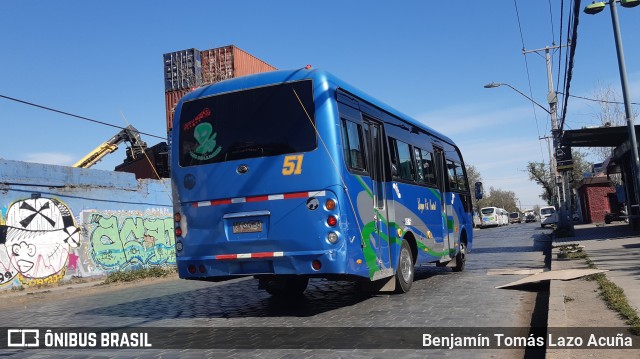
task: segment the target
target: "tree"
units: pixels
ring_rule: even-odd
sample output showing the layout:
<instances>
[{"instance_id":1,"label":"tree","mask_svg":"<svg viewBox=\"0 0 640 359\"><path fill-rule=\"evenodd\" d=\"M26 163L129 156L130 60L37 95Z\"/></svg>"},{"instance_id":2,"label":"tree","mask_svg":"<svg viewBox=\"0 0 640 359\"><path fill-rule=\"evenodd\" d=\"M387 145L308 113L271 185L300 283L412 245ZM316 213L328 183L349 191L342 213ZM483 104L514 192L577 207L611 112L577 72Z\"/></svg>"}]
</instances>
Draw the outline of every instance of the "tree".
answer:
<instances>
[{"instance_id":1,"label":"tree","mask_svg":"<svg viewBox=\"0 0 640 359\"><path fill-rule=\"evenodd\" d=\"M610 85L600 87L594 91L593 96L598 100L599 112L594 113L593 117L599 122L601 126L626 126L626 116L622 102L619 99L620 97L617 91ZM613 152L613 147L592 147L587 150L592 153L598 160L603 162L609 158ZM620 174L614 174L609 176L610 179L614 184L619 185L623 182ZM635 108L632 115L638 119L638 112Z\"/></svg>"},{"instance_id":2,"label":"tree","mask_svg":"<svg viewBox=\"0 0 640 359\"><path fill-rule=\"evenodd\" d=\"M541 185L543 189L543 193L539 197L544 200L550 205L554 205L553 201L556 183L554 176L551 175L549 166L541 162L529 162L527 167L530 179ZM589 171L592 164L585 159L585 154L576 149L572 149L573 169L570 174L569 179L571 188L575 189L579 186L584 173Z\"/></svg>"},{"instance_id":3,"label":"tree","mask_svg":"<svg viewBox=\"0 0 640 359\"><path fill-rule=\"evenodd\" d=\"M550 169L545 163L541 162L529 162L527 168L529 175L530 180L534 181L543 187L543 193L538 196L549 204L552 204L554 195L555 182L553 176L551 176Z\"/></svg>"},{"instance_id":4,"label":"tree","mask_svg":"<svg viewBox=\"0 0 640 359\"><path fill-rule=\"evenodd\" d=\"M505 209L509 212L517 212L518 210L517 203L518 199L513 191L507 191L490 187L488 196L486 200L488 202L482 206L487 207L491 206Z\"/></svg>"},{"instance_id":5,"label":"tree","mask_svg":"<svg viewBox=\"0 0 640 359\"><path fill-rule=\"evenodd\" d=\"M619 99L619 96L616 90L610 85L600 87L594 91L593 96L598 100L599 112L594 113L593 117L599 122L601 126L607 127L612 126L622 126L626 125L626 119L623 105ZM613 148L609 147L593 147L588 150L595 155L600 161L604 161L611 156ZM637 117L637 112L635 111L634 117Z\"/></svg>"}]
</instances>

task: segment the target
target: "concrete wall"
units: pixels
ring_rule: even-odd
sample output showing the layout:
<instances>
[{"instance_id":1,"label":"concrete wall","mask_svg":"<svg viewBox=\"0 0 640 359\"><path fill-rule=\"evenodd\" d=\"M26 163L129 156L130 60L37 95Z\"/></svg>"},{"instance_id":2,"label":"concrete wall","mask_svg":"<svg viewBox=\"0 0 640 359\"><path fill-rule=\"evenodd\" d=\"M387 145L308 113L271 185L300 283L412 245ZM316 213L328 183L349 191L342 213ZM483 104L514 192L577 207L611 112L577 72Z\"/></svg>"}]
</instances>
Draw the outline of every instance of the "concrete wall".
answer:
<instances>
[{"instance_id":1,"label":"concrete wall","mask_svg":"<svg viewBox=\"0 0 640 359\"><path fill-rule=\"evenodd\" d=\"M135 174L0 160L0 243L0 291L17 286L31 286L68 280L75 276L80 277L103 275L113 271L175 265L175 257L171 197L171 185L169 180L135 180Z\"/></svg>"}]
</instances>

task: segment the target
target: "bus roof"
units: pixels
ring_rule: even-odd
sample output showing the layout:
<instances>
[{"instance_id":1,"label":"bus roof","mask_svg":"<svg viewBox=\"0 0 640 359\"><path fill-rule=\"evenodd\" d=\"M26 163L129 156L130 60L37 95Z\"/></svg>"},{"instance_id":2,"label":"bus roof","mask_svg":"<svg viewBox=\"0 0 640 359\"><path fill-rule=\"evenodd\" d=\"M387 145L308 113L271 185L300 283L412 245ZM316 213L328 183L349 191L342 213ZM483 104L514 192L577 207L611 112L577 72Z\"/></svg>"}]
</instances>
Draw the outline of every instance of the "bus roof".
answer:
<instances>
[{"instance_id":1,"label":"bus roof","mask_svg":"<svg viewBox=\"0 0 640 359\"><path fill-rule=\"evenodd\" d=\"M325 70L317 69L309 69L304 68L293 70L283 70L266 72L234 78L198 88L184 96L176 108L181 106L181 102L192 100L196 98L210 96L222 93L235 91L240 89L251 88L292 81L311 79L314 81L314 86L325 83L335 89L340 88L368 102L386 112L390 113L411 125L428 132L442 140L453 145L454 143L450 138L437 131L423 123L412 118L345 82L341 80Z\"/></svg>"}]
</instances>

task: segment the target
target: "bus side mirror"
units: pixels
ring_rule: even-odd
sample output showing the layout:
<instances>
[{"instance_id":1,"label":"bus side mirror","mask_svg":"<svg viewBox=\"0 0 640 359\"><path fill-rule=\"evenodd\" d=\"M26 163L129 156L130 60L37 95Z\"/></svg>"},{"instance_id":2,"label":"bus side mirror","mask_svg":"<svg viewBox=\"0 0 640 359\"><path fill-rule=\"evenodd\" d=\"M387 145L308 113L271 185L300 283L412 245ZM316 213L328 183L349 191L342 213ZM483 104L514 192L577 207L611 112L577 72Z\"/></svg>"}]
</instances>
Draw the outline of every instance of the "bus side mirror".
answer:
<instances>
[{"instance_id":1,"label":"bus side mirror","mask_svg":"<svg viewBox=\"0 0 640 359\"><path fill-rule=\"evenodd\" d=\"M476 182L475 185L475 198L478 200L483 198L483 186L482 182Z\"/></svg>"}]
</instances>

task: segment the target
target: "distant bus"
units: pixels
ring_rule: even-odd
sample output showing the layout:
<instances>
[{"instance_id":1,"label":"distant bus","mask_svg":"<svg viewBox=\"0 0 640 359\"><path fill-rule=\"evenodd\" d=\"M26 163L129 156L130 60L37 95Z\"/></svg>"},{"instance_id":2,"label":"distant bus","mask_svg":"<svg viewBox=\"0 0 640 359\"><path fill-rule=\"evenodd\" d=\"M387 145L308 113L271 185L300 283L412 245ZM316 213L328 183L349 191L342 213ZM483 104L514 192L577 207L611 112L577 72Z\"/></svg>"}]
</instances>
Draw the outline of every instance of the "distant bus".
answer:
<instances>
[{"instance_id":1,"label":"distant bus","mask_svg":"<svg viewBox=\"0 0 640 359\"><path fill-rule=\"evenodd\" d=\"M259 287L274 295L296 294L304 291L311 277L381 283L385 288L405 293L411 289L416 264L431 263L462 271L473 238L471 197L463 159L458 147L447 137L380 102L326 72L311 68L292 71L274 71L229 80L197 89L186 95L177 105L172 133L171 170L174 195L176 252L179 275L183 279L218 280L242 276L253 276L259 280Z\"/></svg>"},{"instance_id":2,"label":"distant bus","mask_svg":"<svg viewBox=\"0 0 640 359\"><path fill-rule=\"evenodd\" d=\"M506 211L501 208L495 207L485 207L480 210L481 219L481 223L480 227L483 228L495 226L500 226L505 225L505 215ZM508 221L508 217L506 220Z\"/></svg>"}]
</instances>

